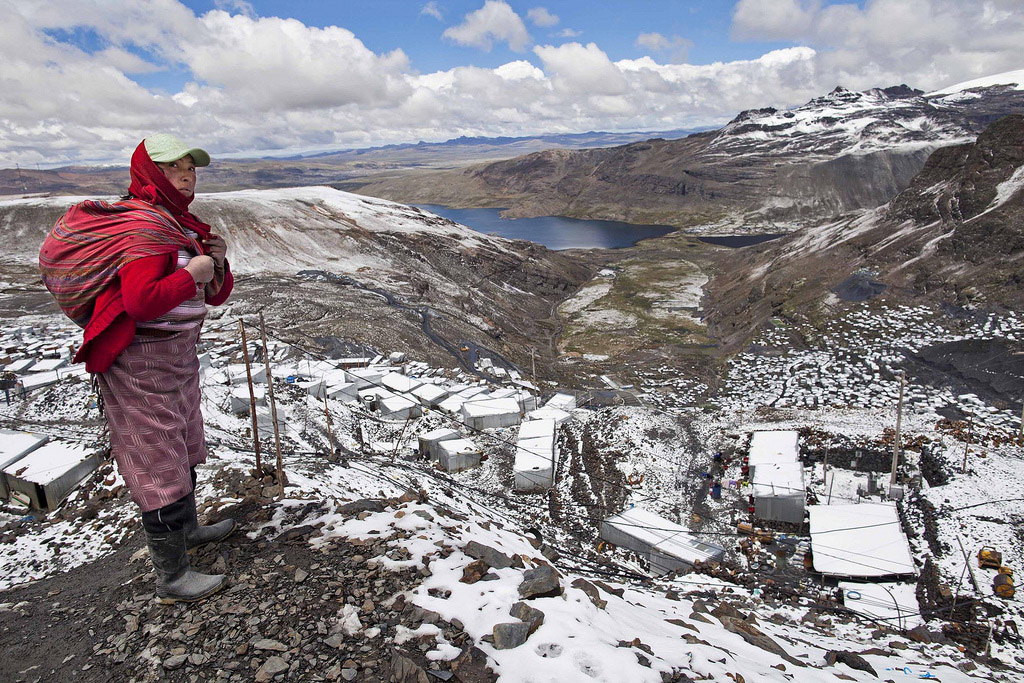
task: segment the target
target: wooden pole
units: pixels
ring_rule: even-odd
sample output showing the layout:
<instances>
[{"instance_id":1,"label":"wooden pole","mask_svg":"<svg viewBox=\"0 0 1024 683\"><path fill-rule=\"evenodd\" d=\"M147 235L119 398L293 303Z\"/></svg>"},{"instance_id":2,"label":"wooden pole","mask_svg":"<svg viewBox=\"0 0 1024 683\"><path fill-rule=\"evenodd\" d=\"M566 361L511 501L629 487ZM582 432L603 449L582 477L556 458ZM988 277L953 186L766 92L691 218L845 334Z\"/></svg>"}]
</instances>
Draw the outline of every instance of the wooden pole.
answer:
<instances>
[{"instance_id":1,"label":"wooden pole","mask_svg":"<svg viewBox=\"0 0 1024 683\"><path fill-rule=\"evenodd\" d=\"M901 372L900 379L899 397L893 452L890 481L890 487L896 484L897 469L899 456L901 436L901 425L902 413L904 390L906 378L905 372Z\"/></svg>"},{"instance_id":2,"label":"wooden pole","mask_svg":"<svg viewBox=\"0 0 1024 683\"><path fill-rule=\"evenodd\" d=\"M536 378L535 357L535 351L536 351L535 347L531 347L531 363L532 377L535 387L537 382Z\"/></svg>"},{"instance_id":3,"label":"wooden pole","mask_svg":"<svg viewBox=\"0 0 1024 683\"><path fill-rule=\"evenodd\" d=\"M971 444L973 429L973 413L970 418L968 426L967 441L965 446L965 450L962 469L962 473L966 473L967 469L967 464L969 449Z\"/></svg>"},{"instance_id":4,"label":"wooden pole","mask_svg":"<svg viewBox=\"0 0 1024 683\"><path fill-rule=\"evenodd\" d=\"M279 489L279 500L283 498L283 492L284 486L281 448L273 381L272 376L269 357L269 351L266 339L264 318L261 310L259 315L261 336L264 352L264 358L272 420L274 431L276 454L276 472Z\"/></svg>"},{"instance_id":5,"label":"wooden pole","mask_svg":"<svg viewBox=\"0 0 1024 683\"><path fill-rule=\"evenodd\" d=\"M326 423L329 439L330 455L333 456L336 450L334 442L331 419L329 411L326 389L326 384L323 390L324 391L323 395Z\"/></svg>"},{"instance_id":6,"label":"wooden pole","mask_svg":"<svg viewBox=\"0 0 1024 683\"><path fill-rule=\"evenodd\" d=\"M261 452L258 427L258 422L256 412L256 401L252 377L250 359L247 346L247 339L243 320L239 318L238 322L241 335L243 354L246 369L248 389L250 398L250 411L255 458L256 480L262 479L263 473L262 474Z\"/></svg>"},{"instance_id":7,"label":"wooden pole","mask_svg":"<svg viewBox=\"0 0 1024 683\"><path fill-rule=\"evenodd\" d=\"M1024 442L1024 400L1022 400L1021 413L1021 421L1019 434L1019 438Z\"/></svg>"}]
</instances>

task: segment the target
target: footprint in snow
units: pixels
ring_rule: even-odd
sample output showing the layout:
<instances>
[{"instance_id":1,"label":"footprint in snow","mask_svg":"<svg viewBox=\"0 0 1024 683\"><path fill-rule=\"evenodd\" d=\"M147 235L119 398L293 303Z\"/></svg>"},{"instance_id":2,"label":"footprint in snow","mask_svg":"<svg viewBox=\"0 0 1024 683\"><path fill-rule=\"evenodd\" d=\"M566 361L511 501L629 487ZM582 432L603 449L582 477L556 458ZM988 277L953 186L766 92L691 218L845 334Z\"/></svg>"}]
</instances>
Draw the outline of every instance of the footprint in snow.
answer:
<instances>
[{"instance_id":1,"label":"footprint in snow","mask_svg":"<svg viewBox=\"0 0 1024 683\"><path fill-rule=\"evenodd\" d=\"M535 651L539 656L547 658L554 658L559 657L562 653L563 649L561 645L554 643L541 643L535 649Z\"/></svg>"}]
</instances>

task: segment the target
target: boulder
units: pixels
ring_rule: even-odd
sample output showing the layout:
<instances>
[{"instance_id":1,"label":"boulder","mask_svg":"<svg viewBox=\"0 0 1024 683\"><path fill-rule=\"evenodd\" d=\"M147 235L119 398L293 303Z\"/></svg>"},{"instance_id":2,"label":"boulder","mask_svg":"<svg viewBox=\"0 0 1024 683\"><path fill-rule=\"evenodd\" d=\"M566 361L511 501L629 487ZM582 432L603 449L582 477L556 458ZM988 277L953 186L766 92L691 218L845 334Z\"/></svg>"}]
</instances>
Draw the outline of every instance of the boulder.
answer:
<instances>
[{"instance_id":1,"label":"boulder","mask_svg":"<svg viewBox=\"0 0 1024 683\"><path fill-rule=\"evenodd\" d=\"M543 612L526 604L527 603L521 601L514 604L510 610L510 615L528 624L529 628L529 634L531 635L543 624L545 616Z\"/></svg>"},{"instance_id":2,"label":"boulder","mask_svg":"<svg viewBox=\"0 0 1024 683\"><path fill-rule=\"evenodd\" d=\"M546 597L552 597L562 594L562 589L558 573L554 568L545 565L524 572L524 577L518 588L518 592L522 598L527 599Z\"/></svg>"},{"instance_id":3,"label":"boulder","mask_svg":"<svg viewBox=\"0 0 1024 683\"><path fill-rule=\"evenodd\" d=\"M877 678L877 673L864 657L858 654L847 651L828 651L825 656L826 663L830 666L834 666L837 662L845 664L851 668L869 673Z\"/></svg>"},{"instance_id":4,"label":"boulder","mask_svg":"<svg viewBox=\"0 0 1024 683\"><path fill-rule=\"evenodd\" d=\"M522 560L518 555L514 557L510 557L491 547L471 540L462 550L467 555L475 559L484 561L490 568L501 569L515 566L522 567Z\"/></svg>"},{"instance_id":5,"label":"boulder","mask_svg":"<svg viewBox=\"0 0 1024 683\"><path fill-rule=\"evenodd\" d=\"M409 658L396 649L392 652L391 667L391 681L398 683L430 683L425 670Z\"/></svg>"},{"instance_id":6,"label":"boulder","mask_svg":"<svg viewBox=\"0 0 1024 683\"><path fill-rule=\"evenodd\" d=\"M729 631L741 636L746 642L776 655L795 666L804 667L807 665L791 656L771 638L759 630L756 626L741 619L726 617L720 617L724 627Z\"/></svg>"},{"instance_id":7,"label":"boulder","mask_svg":"<svg viewBox=\"0 0 1024 683\"><path fill-rule=\"evenodd\" d=\"M495 648L501 650L514 648L525 643L531 632L530 628L530 624L523 622L509 622L496 624L493 629L493 643Z\"/></svg>"},{"instance_id":8,"label":"boulder","mask_svg":"<svg viewBox=\"0 0 1024 683\"><path fill-rule=\"evenodd\" d=\"M596 607L603 610L607 605L607 601L601 598L598 588L593 584L582 578L577 578L572 582L571 586L582 590Z\"/></svg>"},{"instance_id":9,"label":"boulder","mask_svg":"<svg viewBox=\"0 0 1024 683\"><path fill-rule=\"evenodd\" d=\"M479 581L486 575L490 568L488 564L482 560L475 560L468 564L464 569L463 575L459 582L469 584L473 584Z\"/></svg>"}]
</instances>

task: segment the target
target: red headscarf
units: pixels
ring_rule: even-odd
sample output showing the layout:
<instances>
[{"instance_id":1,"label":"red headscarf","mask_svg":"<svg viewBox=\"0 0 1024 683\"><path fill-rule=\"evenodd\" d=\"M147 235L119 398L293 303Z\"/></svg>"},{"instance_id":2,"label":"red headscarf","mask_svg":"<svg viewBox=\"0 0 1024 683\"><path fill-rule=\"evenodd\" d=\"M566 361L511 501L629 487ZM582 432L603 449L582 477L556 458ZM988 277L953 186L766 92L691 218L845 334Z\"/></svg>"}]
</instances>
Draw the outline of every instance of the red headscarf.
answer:
<instances>
[{"instance_id":1,"label":"red headscarf","mask_svg":"<svg viewBox=\"0 0 1024 683\"><path fill-rule=\"evenodd\" d=\"M152 204L159 204L169 211L181 226L198 233L201 239L208 237L212 231L211 226L203 222L187 210L195 195L186 197L177 190L165 176L162 171L150 158L143 141L137 147L132 156L130 170L131 183L128 190L131 195Z\"/></svg>"}]
</instances>

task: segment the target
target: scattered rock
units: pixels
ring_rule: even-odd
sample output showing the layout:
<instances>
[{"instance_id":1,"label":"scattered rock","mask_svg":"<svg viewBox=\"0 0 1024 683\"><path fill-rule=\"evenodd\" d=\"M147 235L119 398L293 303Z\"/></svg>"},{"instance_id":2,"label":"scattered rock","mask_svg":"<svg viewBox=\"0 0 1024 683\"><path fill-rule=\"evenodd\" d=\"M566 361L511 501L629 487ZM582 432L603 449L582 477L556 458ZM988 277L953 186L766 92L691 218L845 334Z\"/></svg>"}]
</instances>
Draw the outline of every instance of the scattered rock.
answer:
<instances>
[{"instance_id":1,"label":"scattered rock","mask_svg":"<svg viewBox=\"0 0 1024 683\"><path fill-rule=\"evenodd\" d=\"M298 542L307 540L311 535L317 531L316 527L311 525L303 525L287 529L277 536L275 543L281 543Z\"/></svg>"},{"instance_id":2,"label":"scattered rock","mask_svg":"<svg viewBox=\"0 0 1024 683\"><path fill-rule=\"evenodd\" d=\"M189 656L182 654L178 655L174 655L165 659L162 663L163 668L167 670L175 670L180 668L184 665Z\"/></svg>"},{"instance_id":3,"label":"scattered rock","mask_svg":"<svg viewBox=\"0 0 1024 683\"><path fill-rule=\"evenodd\" d=\"M846 665L851 668L869 673L877 678L877 673L864 657L858 654L847 651L830 651L826 653L825 658L827 665L832 666L838 662Z\"/></svg>"},{"instance_id":4,"label":"scattered rock","mask_svg":"<svg viewBox=\"0 0 1024 683\"><path fill-rule=\"evenodd\" d=\"M261 683L269 681L278 674L288 670L289 666L280 656L272 656L257 670L255 680Z\"/></svg>"},{"instance_id":5,"label":"scattered rock","mask_svg":"<svg viewBox=\"0 0 1024 683\"><path fill-rule=\"evenodd\" d=\"M726 617L720 617L721 621L726 629L741 636L744 640L750 644L777 655L786 661L800 667L805 667L806 665L790 656L787 652L772 639L759 630L756 626L741 619Z\"/></svg>"},{"instance_id":6,"label":"scattered rock","mask_svg":"<svg viewBox=\"0 0 1024 683\"><path fill-rule=\"evenodd\" d=\"M253 648L257 650L284 652L288 650L288 647L284 644L278 641L270 639L260 639L253 644Z\"/></svg>"},{"instance_id":7,"label":"scattered rock","mask_svg":"<svg viewBox=\"0 0 1024 683\"><path fill-rule=\"evenodd\" d=\"M559 576L556 570L546 565L542 565L534 569L528 570L524 573L524 578L518 588L519 595L525 599L559 596L562 592Z\"/></svg>"},{"instance_id":8,"label":"scattered rock","mask_svg":"<svg viewBox=\"0 0 1024 683\"><path fill-rule=\"evenodd\" d=\"M722 601L710 613L720 620L724 620L724 618L728 618L745 621L753 621L751 617L741 612L729 603Z\"/></svg>"},{"instance_id":9,"label":"scattered rock","mask_svg":"<svg viewBox=\"0 0 1024 683\"><path fill-rule=\"evenodd\" d=\"M927 644L933 643L935 639L933 635L924 624L922 624L906 632L906 637L915 642Z\"/></svg>"},{"instance_id":10,"label":"scattered rock","mask_svg":"<svg viewBox=\"0 0 1024 683\"><path fill-rule=\"evenodd\" d=\"M391 668L391 680L395 683L430 683L426 673L422 667L396 649L392 653Z\"/></svg>"},{"instance_id":11,"label":"scattered rock","mask_svg":"<svg viewBox=\"0 0 1024 683\"><path fill-rule=\"evenodd\" d=\"M463 650L461 654L450 662L450 670L456 674L460 683L494 683L497 679L497 675L487 667L487 655L474 645L468 645Z\"/></svg>"},{"instance_id":12,"label":"scattered rock","mask_svg":"<svg viewBox=\"0 0 1024 683\"><path fill-rule=\"evenodd\" d=\"M385 506L383 501L375 499L363 499L347 503L339 507L338 512L347 517L356 515L362 512L372 512L379 513L384 511Z\"/></svg>"},{"instance_id":13,"label":"scattered rock","mask_svg":"<svg viewBox=\"0 0 1024 683\"><path fill-rule=\"evenodd\" d=\"M522 622L497 623L493 629L493 642L495 648L501 650L514 648L525 643L530 634L530 624Z\"/></svg>"},{"instance_id":14,"label":"scattered rock","mask_svg":"<svg viewBox=\"0 0 1024 683\"><path fill-rule=\"evenodd\" d=\"M514 604L510 610L510 615L528 624L529 628L529 634L531 635L543 624L545 616L541 610L532 607L521 601Z\"/></svg>"},{"instance_id":15,"label":"scattered rock","mask_svg":"<svg viewBox=\"0 0 1024 683\"><path fill-rule=\"evenodd\" d=\"M601 598L598 588L593 584L582 578L577 578L572 582L571 586L582 590L596 607L604 610L607 605L607 601Z\"/></svg>"},{"instance_id":16,"label":"scattered rock","mask_svg":"<svg viewBox=\"0 0 1024 683\"><path fill-rule=\"evenodd\" d=\"M518 555L510 557L491 547L474 541L469 541L462 549L465 554L477 560L481 560L491 568L500 569L512 567L523 568L522 560Z\"/></svg>"},{"instance_id":17,"label":"scattered rock","mask_svg":"<svg viewBox=\"0 0 1024 683\"><path fill-rule=\"evenodd\" d=\"M459 582L469 584L473 584L479 581L486 575L490 568L488 564L482 560L475 560L468 564L464 569L463 575Z\"/></svg>"},{"instance_id":18,"label":"scattered rock","mask_svg":"<svg viewBox=\"0 0 1024 683\"><path fill-rule=\"evenodd\" d=\"M622 598L624 594L624 588L614 588L602 581L598 580L591 582L605 592L618 598Z\"/></svg>"}]
</instances>

